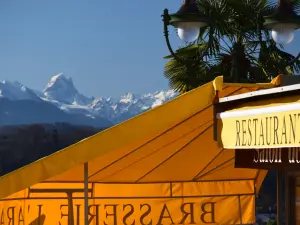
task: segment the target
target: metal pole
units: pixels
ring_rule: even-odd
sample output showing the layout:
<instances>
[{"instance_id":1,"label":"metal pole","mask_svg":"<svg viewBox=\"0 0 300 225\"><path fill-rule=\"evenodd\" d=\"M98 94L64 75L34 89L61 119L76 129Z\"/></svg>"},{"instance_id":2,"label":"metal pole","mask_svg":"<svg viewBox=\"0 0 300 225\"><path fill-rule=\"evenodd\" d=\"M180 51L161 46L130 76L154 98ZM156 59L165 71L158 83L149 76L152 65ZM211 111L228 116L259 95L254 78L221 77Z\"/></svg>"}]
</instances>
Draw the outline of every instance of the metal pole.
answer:
<instances>
[{"instance_id":1,"label":"metal pole","mask_svg":"<svg viewBox=\"0 0 300 225\"><path fill-rule=\"evenodd\" d=\"M282 225L284 224L283 221L284 221L283 217L285 213L284 210L284 203L285 205L284 198L283 186L285 185L283 174L285 172L279 171L277 171L277 206L277 223L278 225Z\"/></svg>"},{"instance_id":2,"label":"metal pole","mask_svg":"<svg viewBox=\"0 0 300 225\"><path fill-rule=\"evenodd\" d=\"M88 225L88 192L89 194L88 187L88 163L84 163L84 225Z\"/></svg>"}]
</instances>

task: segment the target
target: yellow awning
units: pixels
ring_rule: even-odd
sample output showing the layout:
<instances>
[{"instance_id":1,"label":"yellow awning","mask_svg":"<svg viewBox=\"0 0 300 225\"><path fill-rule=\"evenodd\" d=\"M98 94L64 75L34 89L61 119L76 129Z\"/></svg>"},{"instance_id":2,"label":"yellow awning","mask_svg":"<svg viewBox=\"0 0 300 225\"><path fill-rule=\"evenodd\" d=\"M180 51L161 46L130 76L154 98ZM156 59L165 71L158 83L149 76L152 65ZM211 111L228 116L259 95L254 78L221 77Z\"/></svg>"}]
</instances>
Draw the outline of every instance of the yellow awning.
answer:
<instances>
[{"instance_id":1,"label":"yellow awning","mask_svg":"<svg viewBox=\"0 0 300 225\"><path fill-rule=\"evenodd\" d=\"M217 99L217 90L219 97L232 95L278 86L278 79L269 84L224 84L220 76L216 80L178 97L171 101L64 149L4 176L0 177L1 219L7 224L13 221L28 224L37 219L43 221L45 225L62 224L82 224L83 202L83 164L88 162L89 202L89 217L91 224L114 224L116 220L120 224L151 224L168 224L172 221L176 224L201 224L205 222L214 222L218 224L234 224L253 223L255 219L255 195L258 191L267 171L251 169L234 169L234 150L226 150L218 148L217 144L213 139L213 109L212 105Z\"/></svg>"}]
</instances>

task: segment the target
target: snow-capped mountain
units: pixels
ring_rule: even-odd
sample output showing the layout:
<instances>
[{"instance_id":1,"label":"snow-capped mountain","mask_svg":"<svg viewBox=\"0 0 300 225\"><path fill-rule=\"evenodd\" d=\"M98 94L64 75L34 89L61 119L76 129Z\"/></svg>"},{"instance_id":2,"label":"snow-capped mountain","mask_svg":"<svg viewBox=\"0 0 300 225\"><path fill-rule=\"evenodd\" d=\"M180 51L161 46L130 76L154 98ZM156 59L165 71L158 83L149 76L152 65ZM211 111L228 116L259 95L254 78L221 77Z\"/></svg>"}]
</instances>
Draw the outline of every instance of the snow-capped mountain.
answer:
<instances>
[{"instance_id":1,"label":"snow-capped mountain","mask_svg":"<svg viewBox=\"0 0 300 225\"><path fill-rule=\"evenodd\" d=\"M43 91L39 91L33 90L17 82L4 81L0 83L0 125L8 125L14 121L19 121L16 123L48 122L58 120L57 122L66 122L89 125L100 126L109 126L121 122L145 111L153 108L177 96L177 93L171 90L165 91L158 91L154 93L139 95L128 93L120 97L115 99L108 97L106 98L102 97L94 98L86 97L77 90L71 78L67 78L62 74L57 74L51 78ZM21 119L29 116L31 119ZM17 107L22 105L23 110ZM49 109L52 113L50 115Z\"/></svg>"},{"instance_id":2,"label":"snow-capped mountain","mask_svg":"<svg viewBox=\"0 0 300 225\"><path fill-rule=\"evenodd\" d=\"M96 98L90 106L89 104L89 108L93 110L97 115L101 115L106 118L115 123L118 123L128 119L145 111L153 108L162 104L163 103L168 101L176 96L176 92L170 90L168 91L158 91L154 93L150 94L140 95L135 95L131 93L128 93L122 96L118 99L106 98Z\"/></svg>"},{"instance_id":3,"label":"snow-capped mountain","mask_svg":"<svg viewBox=\"0 0 300 225\"><path fill-rule=\"evenodd\" d=\"M26 87L18 82L12 82L5 80L1 82L0 83L0 97L5 97L10 99L11 100L25 100L25 99L29 100L40 101L41 99L30 89Z\"/></svg>"},{"instance_id":4,"label":"snow-capped mountain","mask_svg":"<svg viewBox=\"0 0 300 225\"><path fill-rule=\"evenodd\" d=\"M53 76L49 82L46 86L43 92L44 96L49 100L60 102L66 104L83 105L87 105L91 103L95 99L89 98L88 98L79 93L74 86L72 78L66 78L63 74L60 74Z\"/></svg>"}]
</instances>

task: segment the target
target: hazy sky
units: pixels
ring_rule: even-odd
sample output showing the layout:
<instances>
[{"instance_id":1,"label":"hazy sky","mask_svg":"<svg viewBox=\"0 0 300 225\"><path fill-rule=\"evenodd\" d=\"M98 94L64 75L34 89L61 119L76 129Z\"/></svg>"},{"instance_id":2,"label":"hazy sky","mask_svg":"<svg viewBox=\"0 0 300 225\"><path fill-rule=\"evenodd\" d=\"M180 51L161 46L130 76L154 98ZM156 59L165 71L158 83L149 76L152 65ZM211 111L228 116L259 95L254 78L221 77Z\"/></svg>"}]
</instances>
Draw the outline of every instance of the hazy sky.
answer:
<instances>
[{"instance_id":1,"label":"hazy sky","mask_svg":"<svg viewBox=\"0 0 300 225\"><path fill-rule=\"evenodd\" d=\"M156 0L152 1L136 0L36 0L0 0L0 80L8 79L12 81L16 80L29 87L40 90L44 88L49 79L54 75L62 72L67 76L73 78L75 85L79 91L88 96L118 96L127 92L140 93L145 93L168 88L168 82L163 76L163 69L164 63L163 56L169 54L164 40L162 19L160 15L166 6L172 12L178 9L183 0ZM285 49L295 54L300 50L299 42L300 36L298 36L291 45ZM175 49L181 43L173 32L171 39Z\"/></svg>"}]
</instances>

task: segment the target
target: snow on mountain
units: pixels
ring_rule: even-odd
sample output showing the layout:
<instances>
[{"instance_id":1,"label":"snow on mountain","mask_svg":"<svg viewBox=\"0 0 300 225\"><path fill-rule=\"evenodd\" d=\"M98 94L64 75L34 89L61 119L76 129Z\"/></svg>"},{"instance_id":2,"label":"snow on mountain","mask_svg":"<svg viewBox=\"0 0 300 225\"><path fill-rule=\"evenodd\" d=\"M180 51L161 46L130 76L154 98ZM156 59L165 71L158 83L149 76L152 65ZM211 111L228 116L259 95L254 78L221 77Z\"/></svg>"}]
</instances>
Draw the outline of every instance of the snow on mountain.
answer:
<instances>
[{"instance_id":1,"label":"snow on mountain","mask_svg":"<svg viewBox=\"0 0 300 225\"><path fill-rule=\"evenodd\" d=\"M111 122L115 124L121 122L150 109L154 108L171 99L177 96L176 92L172 90L164 91L159 91L152 93L142 95L138 95L130 93L125 94L119 98L114 99L109 97L107 98L102 97L92 98L87 97L80 93L75 87L72 79L66 77L62 74L57 74L50 79L43 92L30 89L17 82L12 82L4 81L0 83L0 97L8 99L12 101L19 100L38 100L46 103L50 103L65 113L74 115L83 116L85 117L84 122L87 118L94 119L103 119Z\"/></svg>"},{"instance_id":2,"label":"snow on mountain","mask_svg":"<svg viewBox=\"0 0 300 225\"><path fill-rule=\"evenodd\" d=\"M1 82L0 83L0 98L4 98L2 97L8 98L11 100L31 100L40 101L41 99L30 89L26 87L18 82L12 82L5 80Z\"/></svg>"},{"instance_id":3,"label":"snow on mountain","mask_svg":"<svg viewBox=\"0 0 300 225\"><path fill-rule=\"evenodd\" d=\"M172 90L167 91L159 91L152 94L139 95L135 95L131 93L127 93L126 95L120 97L120 99L104 98L99 98L94 101L90 106L98 115L102 115L106 118L114 122L114 123L118 123L128 119L143 112L156 107L168 101L177 96L176 92Z\"/></svg>"},{"instance_id":4,"label":"snow on mountain","mask_svg":"<svg viewBox=\"0 0 300 225\"><path fill-rule=\"evenodd\" d=\"M78 92L76 88L74 86L72 78L67 78L61 73L52 77L48 84L46 86L44 90L44 95L46 99L56 101L67 104L81 105L85 105L90 104L93 100L92 98L88 98Z\"/></svg>"}]
</instances>

